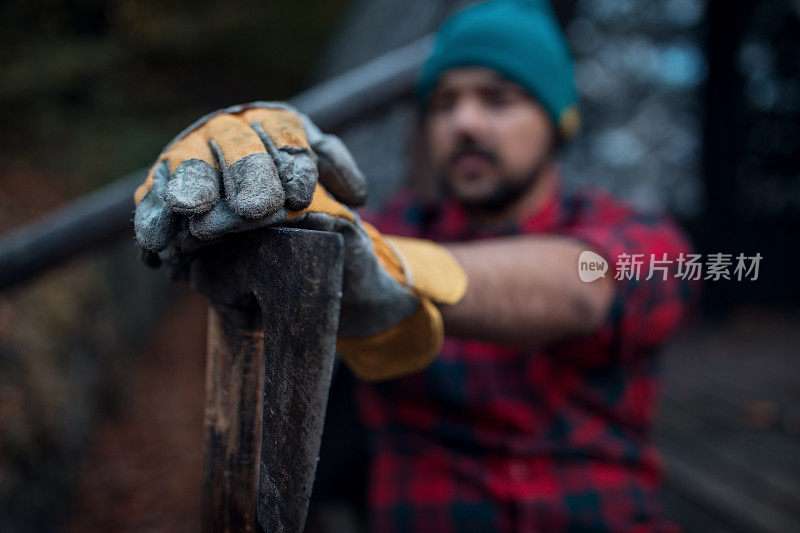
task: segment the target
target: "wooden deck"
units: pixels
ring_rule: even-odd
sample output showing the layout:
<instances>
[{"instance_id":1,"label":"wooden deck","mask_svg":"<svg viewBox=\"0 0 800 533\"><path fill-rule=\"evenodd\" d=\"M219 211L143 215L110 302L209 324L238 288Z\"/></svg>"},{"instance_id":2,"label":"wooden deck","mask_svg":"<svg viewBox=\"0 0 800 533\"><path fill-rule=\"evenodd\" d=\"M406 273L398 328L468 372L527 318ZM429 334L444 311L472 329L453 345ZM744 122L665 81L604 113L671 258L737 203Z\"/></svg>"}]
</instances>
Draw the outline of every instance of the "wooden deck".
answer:
<instances>
[{"instance_id":1,"label":"wooden deck","mask_svg":"<svg viewBox=\"0 0 800 533\"><path fill-rule=\"evenodd\" d=\"M800 532L800 314L790 318L774 312L751 314L717 323L704 322L676 339L664 352L664 392L657 436L668 465L667 512L689 533ZM65 531L196 531L200 504L202 441L201 411L203 376L202 345L205 325L204 303L196 296L176 306L168 321L153 335L154 343L131 381L133 394L124 414L99 430L83 467L76 507ZM345 390L337 386L331 399L320 467L317 489L339 496L333 504L322 502L310 518L308 532L361 532L353 503L359 499L363 451L351 416L355 409Z\"/></svg>"},{"instance_id":2,"label":"wooden deck","mask_svg":"<svg viewBox=\"0 0 800 533\"><path fill-rule=\"evenodd\" d=\"M668 347L664 355L664 394L657 432L658 440L668 465L669 478L666 502L669 515L688 531L707 532L800 532L800 364L800 321L796 313L788 315L772 310L743 312L723 322L702 324L688 331Z\"/></svg>"}]
</instances>

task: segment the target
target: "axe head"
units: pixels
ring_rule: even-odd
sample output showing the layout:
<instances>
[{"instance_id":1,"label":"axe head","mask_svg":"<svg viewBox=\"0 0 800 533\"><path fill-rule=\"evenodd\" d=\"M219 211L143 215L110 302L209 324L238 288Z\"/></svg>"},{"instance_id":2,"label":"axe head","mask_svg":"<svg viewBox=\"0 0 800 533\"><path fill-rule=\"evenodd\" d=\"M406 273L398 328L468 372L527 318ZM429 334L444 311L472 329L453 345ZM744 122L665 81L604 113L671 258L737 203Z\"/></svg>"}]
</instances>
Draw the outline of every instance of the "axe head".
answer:
<instances>
[{"instance_id":1,"label":"axe head","mask_svg":"<svg viewBox=\"0 0 800 533\"><path fill-rule=\"evenodd\" d=\"M269 532L302 532L313 486L334 359L340 307L344 244L339 234L295 229L271 228L245 234L200 251L192 267L191 281L194 287L211 298L213 311L221 315L227 328L215 328L228 340L209 339L208 393L219 388L219 392L207 395L206 415L206 484L203 521L219 524L206 531L220 531L245 524ZM243 379L241 372L230 372L230 368L264 368L256 379ZM236 353L253 353L253 338L260 344L263 330L263 355L249 355L250 362L236 357ZM255 505L256 517L218 518L230 514L249 515ZM219 410L235 411L220 419Z\"/></svg>"}]
</instances>

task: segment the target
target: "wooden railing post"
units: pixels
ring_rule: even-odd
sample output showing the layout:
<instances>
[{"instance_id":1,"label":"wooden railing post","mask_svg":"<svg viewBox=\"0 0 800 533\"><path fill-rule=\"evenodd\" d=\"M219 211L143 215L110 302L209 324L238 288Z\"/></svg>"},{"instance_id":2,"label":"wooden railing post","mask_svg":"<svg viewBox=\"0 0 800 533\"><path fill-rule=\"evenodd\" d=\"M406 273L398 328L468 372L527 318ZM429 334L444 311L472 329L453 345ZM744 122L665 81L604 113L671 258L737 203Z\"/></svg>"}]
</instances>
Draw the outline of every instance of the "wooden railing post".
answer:
<instances>
[{"instance_id":1,"label":"wooden railing post","mask_svg":"<svg viewBox=\"0 0 800 533\"><path fill-rule=\"evenodd\" d=\"M330 233L271 228L238 236L202 250L192 266L192 285L210 297L206 381L203 529L206 533L252 531L302 533L316 468L332 370L340 304L343 248L341 236Z\"/></svg>"}]
</instances>

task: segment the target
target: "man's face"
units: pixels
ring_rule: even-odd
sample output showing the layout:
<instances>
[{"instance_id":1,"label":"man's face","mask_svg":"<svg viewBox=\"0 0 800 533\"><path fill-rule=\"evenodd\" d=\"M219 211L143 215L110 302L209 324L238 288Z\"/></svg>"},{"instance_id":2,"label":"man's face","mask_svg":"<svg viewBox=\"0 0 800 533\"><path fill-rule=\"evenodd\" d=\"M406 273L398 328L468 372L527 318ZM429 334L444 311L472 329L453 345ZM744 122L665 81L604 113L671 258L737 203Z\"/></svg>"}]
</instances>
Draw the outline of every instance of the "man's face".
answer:
<instances>
[{"instance_id":1,"label":"man's face","mask_svg":"<svg viewBox=\"0 0 800 533\"><path fill-rule=\"evenodd\" d=\"M552 122L544 109L532 99L521 86L504 78L493 70L481 67L463 67L449 70L440 77L431 95L426 127L426 131L432 162L450 194L468 206L495 212L511 203L533 184L545 161L550 157L554 140Z\"/></svg>"}]
</instances>

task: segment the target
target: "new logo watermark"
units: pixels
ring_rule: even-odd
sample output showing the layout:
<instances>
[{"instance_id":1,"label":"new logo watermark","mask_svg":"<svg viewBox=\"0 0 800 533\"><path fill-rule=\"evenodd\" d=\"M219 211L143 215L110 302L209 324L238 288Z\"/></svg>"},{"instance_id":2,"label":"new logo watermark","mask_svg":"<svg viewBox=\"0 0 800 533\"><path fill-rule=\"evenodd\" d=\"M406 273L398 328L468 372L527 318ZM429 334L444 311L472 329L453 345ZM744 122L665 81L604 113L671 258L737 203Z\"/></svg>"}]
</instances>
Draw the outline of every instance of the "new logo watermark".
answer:
<instances>
[{"instance_id":1,"label":"new logo watermark","mask_svg":"<svg viewBox=\"0 0 800 533\"><path fill-rule=\"evenodd\" d=\"M686 280L703 280L718 281L722 280L753 281L758 280L760 263L763 257L760 253L750 256L740 253L736 255L725 253L712 253L703 258L702 254L681 254L671 258L665 252L659 257L655 254L649 254L649 262L646 254L634 254L622 253L616 258L614 276L615 280L649 280L655 277L665 281L671 277ZM578 275L583 282L591 282L605 276L609 266L607 261L597 253L588 250L581 253L578 260Z\"/></svg>"},{"instance_id":2,"label":"new logo watermark","mask_svg":"<svg viewBox=\"0 0 800 533\"><path fill-rule=\"evenodd\" d=\"M594 252L588 250L581 253L578 260L578 271L580 279L584 282L590 282L605 276L608 269L608 262L601 256Z\"/></svg>"}]
</instances>

